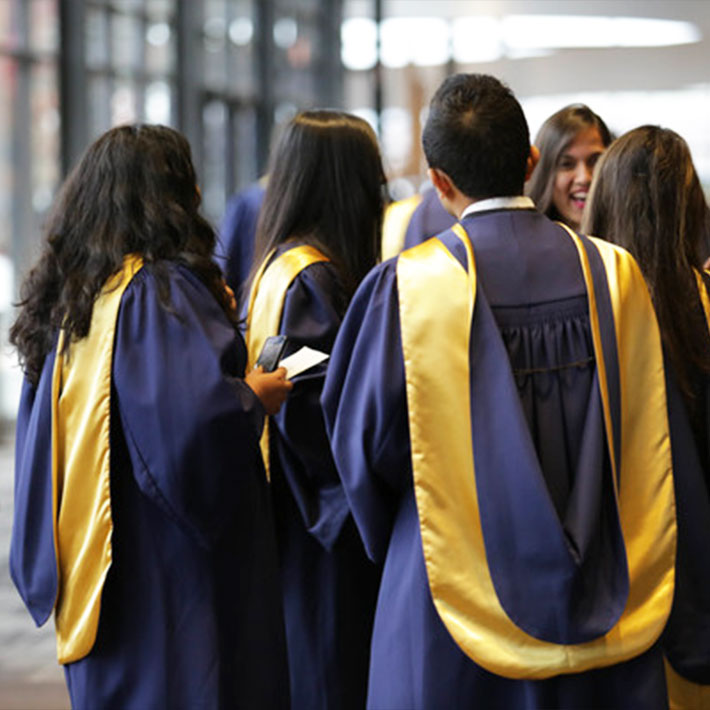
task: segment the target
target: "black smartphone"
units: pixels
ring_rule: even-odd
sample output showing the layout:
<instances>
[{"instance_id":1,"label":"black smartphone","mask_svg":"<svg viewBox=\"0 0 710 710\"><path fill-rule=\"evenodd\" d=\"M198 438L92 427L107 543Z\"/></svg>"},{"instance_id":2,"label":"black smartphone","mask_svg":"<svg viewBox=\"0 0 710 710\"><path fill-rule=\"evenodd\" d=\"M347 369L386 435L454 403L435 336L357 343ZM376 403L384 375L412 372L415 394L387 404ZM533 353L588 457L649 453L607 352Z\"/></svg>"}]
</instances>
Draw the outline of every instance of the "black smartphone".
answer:
<instances>
[{"instance_id":1,"label":"black smartphone","mask_svg":"<svg viewBox=\"0 0 710 710\"><path fill-rule=\"evenodd\" d=\"M262 366L265 372L270 372L276 369L287 344L287 336L283 335L267 336L260 354L256 362L256 366Z\"/></svg>"}]
</instances>

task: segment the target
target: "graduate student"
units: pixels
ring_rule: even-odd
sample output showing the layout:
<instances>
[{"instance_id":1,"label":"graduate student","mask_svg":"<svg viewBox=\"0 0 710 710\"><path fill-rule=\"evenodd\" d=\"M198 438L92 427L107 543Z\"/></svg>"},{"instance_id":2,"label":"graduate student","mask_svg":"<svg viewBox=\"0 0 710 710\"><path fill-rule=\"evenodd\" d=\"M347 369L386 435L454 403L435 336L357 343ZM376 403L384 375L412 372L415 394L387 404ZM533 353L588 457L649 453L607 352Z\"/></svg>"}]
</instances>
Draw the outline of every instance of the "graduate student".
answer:
<instances>
[{"instance_id":1,"label":"graduate student","mask_svg":"<svg viewBox=\"0 0 710 710\"><path fill-rule=\"evenodd\" d=\"M667 699L659 639L672 605L676 533L673 486L660 337L644 280L632 257L620 247L582 236L540 214L522 188L537 158L520 105L506 86L487 74L458 74L447 79L433 97L422 140L431 178L442 202L461 224L373 269L356 292L334 345L322 399L333 453L352 513L371 558L385 561L373 632L368 697L370 708L665 708Z\"/></svg>"},{"instance_id":2,"label":"graduate student","mask_svg":"<svg viewBox=\"0 0 710 710\"><path fill-rule=\"evenodd\" d=\"M232 196L229 200L220 226L216 251L217 258L221 260L226 282L235 294L239 294L248 278L254 255L254 243L259 214L265 193L266 177L249 185Z\"/></svg>"},{"instance_id":3,"label":"graduate student","mask_svg":"<svg viewBox=\"0 0 710 710\"><path fill-rule=\"evenodd\" d=\"M634 255L646 279L658 318L670 382L668 389L679 538L675 600L662 644L668 661L667 671L671 708L710 708L710 274L704 272L706 201L686 142L674 131L649 125L634 129L614 141L598 165L583 222L585 229L629 250Z\"/></svg>"},{"instance_id":4,"label":"graduate student","mask_svg":"<svg viewBox=\"0 0 710 710\"><path fill-rule=\"evenodd\" d=\"M382 254L383 260L395 256L404 248L412 247L445 230L452 226L456 220L444 208L439 201L436 191L431 187L427 187L422 192L392 203L386 209L384 218Z\"/></svg>"},{"instance_id":5,"label":"graduate student","mask_svg":"<svg viewBox=\"0 0 710 710\"><path fill-rule=\"evenodd\" d=\"M257 230L255 265L249 292L246 336L250 365L256 361L268 336L282 335L287 337L286 356L306 346L329 355L346 308L355 288L379 257L385 180L375 134L364 120L338 111L318 110L299 113L284 129L272 155L268 185ZM319 401L327 367L326 361L293 377L294 389L280 412L269 420L262 447L270 476L280 562L290 670L292 708L299 710L362 708L365 702L371 630L380 569L369 561L358 535L331 456Z\"/></svg>"},{"instance_id":6,"label":"graduate student","mask_svg":"<svg viewBox=\"0 0 710 710\"><path fill-rule=\"evenodd\" d=\"M274 414L290 388L282 370L267 374L259 370L244 377L247 350L236 328L237 317L212 253L216 235L199 213L200 197L187 139L168 127L132 124L111 129L92 144L64 184L49 221L42 254L23 284L19 314L10 332L25 374L17 423L14 521L10 557L11 576L36 623L41 626L54 611L59 662L63 664L73 709L289 707L285 641L271 507L258 445L265 413Z\"/></svg>"},{"instance_id":7,"label":"graduate student","mask_svg":"<svg viewBox=\"0 0 710 710\"><path fill-rule=\"evenodd\" d=\"M526 194L530 196L538 209L552 219L562 221L575 230L579 229L585 204L591 184L594 166L613 139L603 119L584 104L572 104L561 109L548 118L539 130L534 142L540 153L539 162L527 185Z\"/></svg>"}]
</instances>

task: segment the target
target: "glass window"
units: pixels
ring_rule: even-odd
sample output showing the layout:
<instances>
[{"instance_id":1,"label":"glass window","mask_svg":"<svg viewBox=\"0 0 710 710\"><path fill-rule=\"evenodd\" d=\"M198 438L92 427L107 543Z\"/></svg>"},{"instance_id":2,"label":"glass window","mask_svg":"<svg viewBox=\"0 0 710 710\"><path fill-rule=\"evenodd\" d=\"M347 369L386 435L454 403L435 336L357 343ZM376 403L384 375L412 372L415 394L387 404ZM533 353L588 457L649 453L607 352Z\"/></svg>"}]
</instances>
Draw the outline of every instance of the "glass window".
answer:
<instances>
[{"instance_id":1,"label":"glass window","mask_svg":"<svg viewBox=\"0 0 710 710\"><path fill-rule=\"evenodd\" d=\"M204 152L204 165L201 176L201 180L204 210L214 220L223 213L225 204L226 166L227 145L228 111L223 101L213 100L204 105L203 112Z\"/></svg>"},{"instance_id":2,"label":"glass window","mask_svg":"<svg viewBox=\"0 0 710 710\"><path fill-rule=\"evenodd\" d=\"M86 60L88 68L99 68L105 66L109 60L109 29L108 14L103 10L95 8L87 8L85 25L86 35Z\"/></svg>"},{"instance_id":3,"label":"glass window","mask_svg":"<svg viewBox=\"0 0 710 710\"><path fill-rule=\"evenodd\" d=\"M58 102L59 104L55 67L49 64L38 64L31 69L31 131L30 135L31 157L31 199L34 222L38 230L51 204L60 180L59 169L60 162L59 147L60 127Z\"/></svg>"},{"instance_id":4,"label":"glass window","mask_svg":"<svg viewBox=\"0 0 710 710\"><path fill-rule=\"evenodd\" d=\"M232 143L235 148L234 155L235 170L234 181L236 185L246 185L253 181L258 174L259 167L257 161L257 153L254 138L256 134L256 112L254 107L247 107L236 111L233 123Z\"/></svg>"},{"instance_id":5,"label":"glass window","mask_svg":"<svg viewBox=\"0 0 710 710\"><path fill-rule=\"evenodd\" d=\"M145 27L145 67L147 72L151 74L169 74L175 66L175 34L169 22L164 20L148 22Z\"/></svg>"},{"instance_id":6,"label":"glass window","mask_svg":"<svg viewBox=\"0 0 710 710\"><path fill-rule=\"evenodd\" d=\"M22 35L20 27L20 6L18 0L5 0L0 3L0 47L6 50L16 49L21 45L22 39Z\"/></svg>"},{"instance_id":7,"label":"glass window","mask_svg":"<svg viewBox=\"0 0 710 710\"><path fill-rule=\"evenodd\" d=\"M89 102L88 111L89 120L87 142L97 137L111 125L111 115L110 106L111 88L112 80L103 75L97 75L89 79L88 102Z\"/></svg>"},{"instance_id":8,"label":"glass window","mask_svg":"<svg viewBox=\"0 0 710 710\"><path fill-rule=\"evenodd\" d=\"M111 125L113 126L128 123L133 123L140 120L138 109L139 103L137 97L136 86L133 81L123 80L116 80L112 91L110 100L111 116Z\"/></svg>"},{"instance_id":9,"label":"glass window","mask_svg":"<svg viewBox=\"0 0 710 710\"><path fill-rule=\"evenodd\" d=\"M205 85L216 91L225 91L227 80L227 23L224 9L225 3L214 0L208 4L203 27L204 67Z\"/></svg>"},{"instance_id":10,"label":"glass window","mask_svg":"<svg viewBox=\"0 0 710 710\"><path fill-rule=\"evenodd\" d=\"M156 123L166 125L173 124L172 97L171 85L165 81L157 81L148 85L145 92L144 119L147 123Z\"/></svg>"},{"instance_id":11,"label":"glass window","mask_svg":"<svg viewBox=\"0 0 710 710\"><path fill-rule=\"evenodd\" d=\"M42 225L60 180L60 124L58 110L58 0L0 0L0 420L13 417L18 399L21 376L13 353L7 345L7 329L12 321L12 303L16 298L20 277L35 259L40 238ZM51 633L46 633L46 640L51 642Z\"/></svg>"},{"instance_id":12,"label":"glass window","mask_svg":"<svg viewBox=\"0 0 710 710\"><path fill-rule=\"evenodd\" d=\"M171 125L175 123L177 46L178 39L175 21L177 14L177 0L126 0L105 5L92 1L85 18L87 65L89 71L87 96L91 138L95 137L112 126L122 123L144 121Z\"/></svg>"},{"instance_id":13,"label":"glass window","mask_svg":"<svg viewBox=\"0 0 710 710\"><path fill-rule=\"evenodd\" d=\"M137 71L144 65L143 44L143 34L140 20L134 16L128 15L114 14L111 20L111 40L112 62L116 69Z\"/></svg>"},{"instance_id":14,"label":"glass window","mask_svg":"<svg viewBox=\"0 0 710 710\"><path fill-rule=\"evenodd\" d=\"M30 0L28 24L29 34L29 45L31 50L41 52L53 52L57 50L59 41L59 29L56 0Z\"/></svg>"},{"instance_id":15,"label":"glass window","mask_svg":"<svg viewBox=\"0 0 710 710\"><path fill-rule=\"evenodd\" d=\"M240 3L235 9L235 14L229 23L227 30L229 53L228 61L229 65L230 87L231 91L238 95L252 94L256 93L255 74L254 68L257 60L255 51L256 27L251 6L245 3Z\"/></svg>"},{"instance_id":16,"label":"glass window","mask_svg":"<svg viewBox=\"0 0 710 710\"><path fill-rule=\"evenodd\" d=\"M161 17L166 18L172 14L174 10L174 0L145 0L145 7L148 14L152 17Z\"/></svg>"},{"instance_id":17,"label":"glass window","mask_svg":"<svg viewBox=\"0 0 710 710\"><path fill-rule=\"evenodd\" d=\"M136 11L143 9L146 0L112 0L112 5L117 9L121 11L127 12Z\"/></svg>"},{"instance_id":18,"label":"glass window","mask_svg":"<svg viewBox=\"0 0 710 710\"><path fill-rule=\"evenodd\" d=\"M0 55L0 253L8 254L11 250L12 215L11 211L13 188L13 174L12 155L13 125L11 108L14 100L14 90L17 74L17 63L13 60Z\"/></svg>"}]
</instances>

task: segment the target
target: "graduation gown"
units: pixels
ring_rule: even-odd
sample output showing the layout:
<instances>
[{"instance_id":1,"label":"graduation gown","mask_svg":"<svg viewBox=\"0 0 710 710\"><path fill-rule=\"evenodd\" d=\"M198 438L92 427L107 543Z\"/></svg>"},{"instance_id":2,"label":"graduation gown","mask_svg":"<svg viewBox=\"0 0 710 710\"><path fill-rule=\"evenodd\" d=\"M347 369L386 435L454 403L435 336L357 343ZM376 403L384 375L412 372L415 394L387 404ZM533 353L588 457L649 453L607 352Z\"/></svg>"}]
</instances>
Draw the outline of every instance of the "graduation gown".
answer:
<instances>
[{"instance_id":1,"label":"graduation gown","mask_svg":"<svg viewBox=\"0 0 710 710\"><path fill-rule=\"evenodd\" d=\"M107 566L95 587L97 623L77 646L78 630L87 627L84 615L66 620L67 601L78 591L64 559L67 538L79 537L94 523L68 506L69 474L53 486L52 459L58 446L70 447L73 439L67 421L51 421L63 412L52 383L56 352L48 355L37 387L24 383L17 424L15 513L10 560L12 576L37 624L42 624L56 607L59 651L74 709L121 708L140 710L171 708L287 707L288 701L285 648L271 507L257 444L264 418L261 404L242 378L246 361L245 346L201 281L184 266L168 265L171 312L159 304L156 279L148 266L139 270L124 289L114 318L115 332L109 340L108 380L99 401L77 401L76 411L99 416L110 491L98 514L108 526L102 542ZM75 466L78 489L96 479L97 468ZM90 563L91 550L74 566L79 572ZM71 357L65 362L65 386L69 381ZM60 524L53 527L53 495ZM96 305L91 330L98 329ZM64 441L55 441L63 425Z\"/></svg>"},{"instance_id":2,"label":"graduation gown","mask_svg":"<svg viewBox=\"0 0 710 710\"><path fill-rule=\"evenodd\" d=\"M254 244L259 214L265 195L265 184L260 180L248 186L231 197L228 202L220 227L216 252L216 258L222 266L226 282L237 295L247 278L254 256Z\"/></svg>"},{"instance_id":3,"label":"graduation gown","mask_svg":"<svg viewBox=\"0 0 710 710\"><path fill-rule=\"evenodd\" d=\"M380 569L367 558L350 513L331 455L319 401L327 369L327 361L293 377L294 388L278 414L269 418L267 455L279 553L288 649L292 708L331 709L364 707L369 659L369 647ZM312 248L290 243L276 249L252 298L267 296L263 289L273 289L270 295L277 305L274 332L263 330L262 335L284 334L289 338L285 357L305 346L330 353L347 304L347 297L334 266ZM259 355L251 320L246 337L252 362ZM299 262L290 271L283 264L290 255ZM270 280L278 267L288 272L285 278Z\"/></svg>"},{"instance_id":4,"label":"graduation gown","mask_svg":"<svg viewBox=\"0 0 710 710\"><path fill-rule=\"evenodd\" d=\"M677 580L673 605L668 625L662 640L667 662L667 676L671 708L699 710L710 707L710 554L708 546L710 539L710 377L695 372L694 385L697 413L697 422L694 430L683 398L675 382L674 373L668 368L669 418L671 429L674 474L678 515L678 533ZM697 273L699 301L710 329L710 275Z\"/></svg>"},{"instance_id":5,"label":"graduation gown","mask_svg":"<svg viewBox=\"0 0 710 710\"><path fill-rule=\"evenodd\" d=\"M451 227L457 221L444 208L439 201L436 191L432 188L427 188L424 192L389 204L385 212L382 231L382 259L385 260L396 255L401 251L421 243L427 239Z\"/></svg>"},{"instance_id":6,"label":"graduation gown","mask_svg":"<svg viewBox=\"0 0 710 710\"><path fill-rule=\"evenodd\" d=\"M457 221L442 206L435 189L430 188L423 193L421 201L413 212L406 229L404 240L404 248L408 249L421 243L429 238L442 232L451 227Z\"/></svg>"},{"instance_id":7,"label":"graduation gown","mask_svg":"<svg viewBox=\"0 0 710 710\"><path fill-rule=\"evenodd\" d=\"M385 560L373 634L368 703L373 708L485 707L490 708L666 708L662 658L657 641L670 606L675 535L667 426L649 441L663 451L660 478L664 499L658 545L664 544L659 583L645 590L651 598L662 596L652 629L634 653L605 668L603 640L596 658L583 658L586 649L624 617L635 562L624 551L622 527L614 502L612 464L620 448L618 386L610 404L599 401L599 375L585 278L576 246L564 230L533 210L503 210L472 215L462 220L475 254L476 306L469 354L472 428L460 435L474 440L480 523L468 527L484 530L486 558L478 552L478 564L468 571L456 561L459 550L470 547L466 522L447 538L449 512L457 507L458 490L470 492L457 478L438 486L413 475L413 462L420 467L430 459L423 431L413 440L409 410L416 395L434 425L439 416L454 428L462 426L445 411L451 400L437 401L423 382L419 392L407 377L405 362L417 359L417 350L403 350L397 259L382 264L367 277L354 297L335 344L322 399L333 452L353 515L371 557ZM590 252L602 330L614 329L602 268L592 248ZM468 258L461 241L450 232L439 238L465 271ZM662 362L653 373L659 392L653 396L654 411L665 421ZM482 589L466 601L478 611L456 615L456 589ZM543 479L517 474L517 462L536 459ZM424 267L414 285L423 294L431 293ZM446 367L446 358L427 363L429 373ZM651 320L641 328L656 328L645 289L645 306ZM438 495L444 492L443 515L435 519ZM466 385L457 379L451 386L452 398ZM607 376L614 381L614 357L609 358ZM446 296L438 292L440 309L449 309ZM481 583L491 577L497 595ZM566 568L564 581L549 571ZM563 658L559 669L549 659L557 654ZM559 562L569 553L577 564ZM612 452L607 431L615 440Z\"/></svg>"}]
</instances>

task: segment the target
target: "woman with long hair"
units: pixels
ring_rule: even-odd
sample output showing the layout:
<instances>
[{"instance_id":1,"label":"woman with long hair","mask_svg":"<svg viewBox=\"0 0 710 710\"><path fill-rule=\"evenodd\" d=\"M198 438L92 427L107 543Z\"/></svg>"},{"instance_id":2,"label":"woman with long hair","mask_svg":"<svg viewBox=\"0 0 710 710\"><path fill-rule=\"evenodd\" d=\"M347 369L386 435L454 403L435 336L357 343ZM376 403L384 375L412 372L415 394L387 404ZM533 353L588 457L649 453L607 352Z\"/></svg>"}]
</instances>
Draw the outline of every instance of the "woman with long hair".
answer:
<instances>
[{"instance_id":1,"label":"woman with long hair","mask_svg":"<svg viewBox=\"0 0 710 710\"><path fill-rule=\"evenodd\" d=\"M286 356L305 346L329 354L349 300L362 278L377 261L380 249L384 175L375 134L364 120L339 111L319 110L299 113L284 129L272 155L267 189L257 230L254 267L249 282L246 328L250 364L255 362L265 339L278 334L288 337ZM293 708L360 708L365 706L371 626L380 571L367 560L348 507L330 451L319 400L328 363L321 363L292 378L295 388L280 413L270 418L262 446L270 475L280 558Z\"/></svg>"},{"instance_id":2,"label":"woman with long hair","mask_svg":"<svg viewBox=\"0 0 710 710\"><path fill-rule=\"evenodd\" d=\"M540 160L526 186L526 193L535 202L537 209L552 219L562 221L574 230L579 230L583 211L591 182L594 166L611 141L610 132L603 120L587 106L582 104L572 104L558 111L547 119L538 131L535 143L540 152Z\"/></svg>"},{"instance_id":3,"label":"woman with long hair","mask_svg":"<svg viewBox=\"0 0 710 710\"><path fill-rule=\"evenodd\" d=\"M58 651L74 708L282 707L288 703L287 671L270 503L258 446L265 411L274 414L290 389L282 371L269 374L257 371L244 378L246 355L233 303L212 256L216 235L199 212L201 202L188 142L178 132L162 126L134 125L113 128L93 142L64 184L49 219L42 254L22 285L19 313L10 333L25 374L17 425L15 513L9 565L15 584L38 625L55 612Z\"/></svg>"},{"instance_id":4,"label":"woman with long hair","mask_svg":"<svg viewBox=\"0 0 710 710\"><path fill-rule=\"evenodd\" d=\"M699 698L710 700L710 503L710 275L703 270L708 207L686 142L672 130L648 125L634 129L614 141L597 166L582 226L585 231L620 245L632 253L645 277L659 322L667 369L669 414L678 517L678 544L675 599L664 642L671 707L700 707Z\"/></svg>"}]
</instances>

